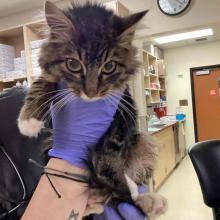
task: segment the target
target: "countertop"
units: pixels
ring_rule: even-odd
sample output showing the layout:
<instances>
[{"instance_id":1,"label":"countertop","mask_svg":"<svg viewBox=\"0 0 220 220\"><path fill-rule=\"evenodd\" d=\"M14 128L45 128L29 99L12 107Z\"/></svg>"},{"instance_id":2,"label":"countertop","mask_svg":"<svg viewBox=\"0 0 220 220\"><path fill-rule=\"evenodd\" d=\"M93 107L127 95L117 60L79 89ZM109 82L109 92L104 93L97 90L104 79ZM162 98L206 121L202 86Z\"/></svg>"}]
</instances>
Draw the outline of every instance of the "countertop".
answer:
<instances>
[{"instance_id":1,"label":"countertop","mask_svg":"<svg viewBox=\"0 0 220 220\"><path fill-rule=\"evenodd\" d=\"M159 132L171 126L173 126L180 122L184 122L186 120L183 120L179 121L173 121L166 124L160 125L153 125L153 126L148 128L148 133L150 134L154 134Z\"/></svg>"}]
</instances>

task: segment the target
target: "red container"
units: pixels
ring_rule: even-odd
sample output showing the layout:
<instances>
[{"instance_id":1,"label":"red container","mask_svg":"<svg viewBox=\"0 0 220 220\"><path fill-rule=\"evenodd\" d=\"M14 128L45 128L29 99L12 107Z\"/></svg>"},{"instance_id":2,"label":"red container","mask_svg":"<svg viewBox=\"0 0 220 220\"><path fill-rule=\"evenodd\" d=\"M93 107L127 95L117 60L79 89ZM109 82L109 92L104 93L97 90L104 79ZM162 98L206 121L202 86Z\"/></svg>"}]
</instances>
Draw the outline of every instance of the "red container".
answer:
<instances>
[{"instance_id":1,"label":"red container","mask_svg":"<svg viewBox=\"0 0 220 220\"><path fill-rule=\"evenodd\" d=\"M162 117L167 115L167 107L165 106L163 107L156 107L155 106L154 111L159 119Z\"/></svg>"}]
</instances>

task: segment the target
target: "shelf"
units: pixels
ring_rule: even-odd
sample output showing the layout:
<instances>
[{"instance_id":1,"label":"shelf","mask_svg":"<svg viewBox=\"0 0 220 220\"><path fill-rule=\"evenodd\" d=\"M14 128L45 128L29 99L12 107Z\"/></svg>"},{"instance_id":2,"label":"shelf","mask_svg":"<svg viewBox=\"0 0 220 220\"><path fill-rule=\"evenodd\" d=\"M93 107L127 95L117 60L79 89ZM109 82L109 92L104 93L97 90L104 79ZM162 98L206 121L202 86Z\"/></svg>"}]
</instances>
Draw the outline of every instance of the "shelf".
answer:
<instances>
[{"instance_id":1,"label":"shelf","mask_svg":"<svg viewBox=\"0 0 220 220\"><path fill-rule=\"evenodd\" d=\"M150 106L160 104L160 101L158 100L159 101L149 102L147 106Z\"/></svg>"},{"instance_id":2,"label":"shelf","mask_svg":"<svg viewBox=\"0 0 220 220\"><path fill-rule=\"evenodd\" d=\"M10 30L6 30L2 32L1 30L0 35L0 43L6 44L14 47L15 49L15 57L20 57L21 55L21 51L24 50L24 40L23 31L22 27L18 27Z\"/></svg>"},{"instance_id":3,"label":"shelf","mask_svg":"<svg viewBox=\"0 0 220 220\"><path fill-rule=\"evenodd\" d=\"M154 88L145 88L145 90L151 90L156 91L160 91L160 89Z\"/></svg>"},{"instance_id":4,"label":"shelf","mask_svg":"<svg viewBox=\"0 0 220 220\"><path fill-rule=\"evenodd\" d=\"M159 99L158 101L150 102L150 104L157 104L161 103Z\"/></svg>"},{"instance_id":5,"label":"shelf","mask_svg":"<svg viewBox=\"0 0 220 220\"><path fill-rule=\"evenodd\" d=\"M158 75L159 78L164 79L165 79L167 75Z\"/></svg>"},{"instance_id":6,"label":"shelf","mask_svg":"<svg viewBox=\"0 0 220 220\"><path fill-rule=\"evenodd\" d=\"M156 57L146 50L142 49L140 49L143 53L148 55L149 56L153 59L158 59Z\"/></svg>"},{"instance_id":7,"label":"shelf","mask_svg":"<svg viewBox=\"0 0 220 220\"><path fill-rule=\"evenodd\" d=\"M157 60L157 58L155 56L148 52L148 55L149 59L153 60Z\"/></svg>"},{"instance_id":8,"label":"shelf","mask_svg":"<svg viewBox=\"0 0 220 220\"><path fill-rule=\"evenodd\" d=\"M4 72L5 73L9 72L14 71L14 67L13 62L14 64L14 58L21 58L21 56L24 56L25 47L24 44L24 39L23 26L20 26L9 29L1 30L0 33L0 43L14 47L14 52L9 52L9 54L8 55L6 50L2 55L7 57L7 61L4 62L9 63L9 64ZM0 83L0 91L11 87L15 85L16 81L21 80L27 79L27 74L21 75L23 77L16 77L19 75L15 73L16 74L7 75L7 78L1 78ZM16 68L15 70L24 72L22 71L24 70L17 69L17 66L20 66L16 64Z\"/></svg>"},{"instance_id":9,"label":"shelf","mask_svg":"<svg viewBox=\"0 0 220 220\"><path fill-rule=\"evenodd\" d=\"M40 76L40 74L38 75L33 75L29 76L33 79L31 80L34 80Z\"/></svg>"},{"instance_id":10,"label":"shelf","mask_svg":"<svg viewBox=\"0 0 220 220\"><path fill-rule=\"evenodd\" d=\"M160 86L162 92L165 92L166 90L166 82L165 78L159 78Z\"/></svg>"},{"instance_id":11,"label":"shelf","mask_svg":"<svg viewBox=\"0 0 220 220\"><path fill-rule=\"evenodd\" d=\"M160 103L161 96L162 97L166 96L166 92L165 87L166 89L165 72L165 66L163 60L159 60L154 56L148 52L144 50L140 50L142 51L143 58L143 62L144 82L144 88L146 92L145 94L145 98L147 103L147 105L152 106L159 103ZM150 72L149 73L150 67L150 66L154 66L152 67L155 71L155 74ZM160 72L160 77L159 75Z\"/></svg>"},{"instance_id":12,"label":"shelf","mask_svg":"<svg viewBox=\"0 0 220 220\"><path fill-rule=\"evenodd\" d=\"M158 75L156 74L149 73L144 75L146 77L158 77Z\"/></svg>"},{"instance_id":13,"label":"shelf","mask_svg":"<svg viewBox=\"0 0 220 220\"><path fill-rule=\"evenodd\" d=\"M152 77L158 77L158 75L156 74L149 73L149 76Z\"/></svg>"},{"instance_id":14,"label":"shelf","mask_svg":"<svg viewBox=\"0 0 220 220\"><path fill-rule=\"evenodd\" d=\"M14 78L10 78L2 80L0 82L3 83L13 82L19 80L27 79L27 78L25 75L24 77Z\"/></svg>"},{"instance_id":15,"label":"shelf","mask_svg":"<svg viewBox=\"0 0 220 220\"><path fill-rule=\"evenodd\" d=\"M158 65L158 74L161 75L165 75L166 70L164 62L164 60L159 60L157 61Z\"/></svg>"}]
</instances>

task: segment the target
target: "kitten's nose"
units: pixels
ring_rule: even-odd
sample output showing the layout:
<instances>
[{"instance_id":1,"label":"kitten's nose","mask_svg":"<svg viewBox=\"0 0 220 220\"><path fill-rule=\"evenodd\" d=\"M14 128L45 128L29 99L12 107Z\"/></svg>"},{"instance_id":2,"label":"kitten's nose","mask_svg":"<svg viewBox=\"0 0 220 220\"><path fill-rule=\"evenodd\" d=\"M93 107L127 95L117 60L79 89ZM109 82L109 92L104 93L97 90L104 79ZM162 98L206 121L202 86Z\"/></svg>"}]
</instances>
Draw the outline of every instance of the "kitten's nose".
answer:
<instances>
[{"instance_id":1,"label":"kitten's nose","mask_svg":"<svg viewBox=\"0 0 220 220\"><path fill-rule=\"evenodd\" d=\"M96 72L90 72L90 73L86 75L85 84L85 88L84 86L85 93L89 98L93 98L97 95L98 91L98 80Z\"/></svg>"},{"instance_id":2,"label":"kitten's nose","mask_svg":"<svg viewBox=\"0 0 220 220\"><path fill-rule=\"evenodd\" d=\"M95 88L88 88L87 90L86 88L85 94L90 98L92 98L96 96L97 94L97 89Z\"/></svg>"}]
</instances>

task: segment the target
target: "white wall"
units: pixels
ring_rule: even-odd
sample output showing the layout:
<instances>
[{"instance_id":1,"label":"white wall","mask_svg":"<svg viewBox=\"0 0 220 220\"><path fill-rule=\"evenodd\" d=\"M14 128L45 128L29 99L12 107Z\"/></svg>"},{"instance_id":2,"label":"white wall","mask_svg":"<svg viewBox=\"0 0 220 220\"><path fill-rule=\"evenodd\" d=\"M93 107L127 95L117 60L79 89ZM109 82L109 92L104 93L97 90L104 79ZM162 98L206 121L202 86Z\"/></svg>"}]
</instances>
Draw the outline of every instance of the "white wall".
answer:
<instances>
[{"instance_id":1,"label":"white wall","mask_svg":"<svg viewBox=\"0 0 220 220\"><path fill-rule=\"evenodd\" d=\"M167 87L168 109L168 113L174 114L176 110L176 106L178 106L180 99L188 99L188 107L183 107L183 109L186 114L186 137L187 147L191 146L194 142L194 128L193 121L192 100L191 91L190 72L190 68L194 67L205 66L209 65L220 64L220 40L215 42L202 44L193 45L189 46L170 49L165 50L165 60L167 71ZM177 74L182 74L184 78L179 78Z\"/></svg>"}]
</instances>

